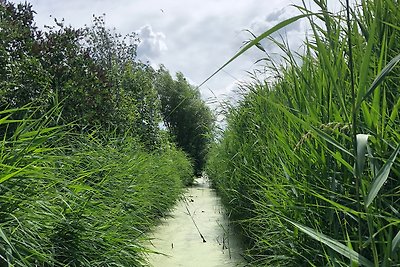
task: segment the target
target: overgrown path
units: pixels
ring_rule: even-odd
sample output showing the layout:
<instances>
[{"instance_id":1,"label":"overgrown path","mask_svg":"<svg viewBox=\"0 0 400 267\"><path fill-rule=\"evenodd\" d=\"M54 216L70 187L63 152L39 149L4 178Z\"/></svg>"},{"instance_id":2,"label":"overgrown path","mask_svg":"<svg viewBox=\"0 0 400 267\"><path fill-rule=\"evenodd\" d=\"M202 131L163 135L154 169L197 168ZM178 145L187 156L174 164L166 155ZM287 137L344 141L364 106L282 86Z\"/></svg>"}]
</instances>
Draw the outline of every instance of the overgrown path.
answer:
<instances>
[{"instance_id":1,"label":"overgrown path","mask_svg":"<svg viewBox=\"0 0 400 267\"><path fill-rule=\"evenodd\" d=\"M243 260L240 255L239 243L235 236L230 228L228 220L224 215L223 209L217 196L214 190L210 188L205 178L198 178L196 182L195 186L189 188L184 197L177 205L170 217L164 220L160 226L152 233L152 242L151 249L163 254L152 254L148 257L153 267L184 266L206 267L233 266L243 266Z\"/></svg>"}]
</instances>

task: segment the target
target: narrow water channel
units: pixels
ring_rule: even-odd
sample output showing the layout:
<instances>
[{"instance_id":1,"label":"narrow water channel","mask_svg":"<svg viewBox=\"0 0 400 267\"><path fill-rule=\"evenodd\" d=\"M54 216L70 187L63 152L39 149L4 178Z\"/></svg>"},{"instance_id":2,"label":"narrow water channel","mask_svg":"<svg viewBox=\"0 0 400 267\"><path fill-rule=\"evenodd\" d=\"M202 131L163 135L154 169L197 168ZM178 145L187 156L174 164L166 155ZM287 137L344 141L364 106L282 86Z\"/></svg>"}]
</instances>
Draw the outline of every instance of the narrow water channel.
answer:
<instances>
[{"instance_id":1,"label":"narrow water channel","mask_svg":"<svg viewBox=\"0 0 400 267\"><path fill-rule=\"evenodd\" d=\"M205 178L198 178L196 182L195 186L189 188L185 195L184 199L179 202L168 218L164 219L151 235L151 242L150 249L155 250L161 254L150 254L149 257L150 264L155 267L175 267L179 266L190 267L206 267L245 266L244 261L240 253L240 245L233 232L226 217L218 197Z\"/></svg>"}]
</instances>

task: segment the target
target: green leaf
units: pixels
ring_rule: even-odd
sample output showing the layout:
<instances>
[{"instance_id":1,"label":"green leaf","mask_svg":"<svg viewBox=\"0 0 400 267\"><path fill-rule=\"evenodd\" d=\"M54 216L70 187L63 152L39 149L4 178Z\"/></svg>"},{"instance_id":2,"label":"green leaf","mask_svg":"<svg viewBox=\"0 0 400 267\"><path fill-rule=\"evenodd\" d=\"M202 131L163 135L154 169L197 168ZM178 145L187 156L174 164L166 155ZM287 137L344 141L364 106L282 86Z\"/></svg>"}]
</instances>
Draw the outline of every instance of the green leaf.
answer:
<instances>
[{"instance_id":1,"label":"green leaf","mask_svg":"<svg viewBox=\"0 0 400 267\"><path fill-rule=\"evenodd\" d=\"M377 87L381 84L384 79L396 65L400 60L400 54L399 54L390 61L379 74L375 79L369 88L366 92L364 96L360 96L360 100L357 102L356 109L357 111L360 107L360 106L364 100L372 94Z\"/></svg>"},{"instance_id":2,"label":"green leaf","mask_svg":"<svg viewBox=\"0 0 400 267\"><path fill-rule=\"evenodd\" d=\"M396 249L400 244L400 231L398 231L398 232L394 238L393 237L392 244L392 253L394 253Z\"/></svg>"},{"instance_id":3,"label":"green leaf","mask_svg":"<svg viewBox=\"0 0 400 267\"><path fill-rule=\"evenodd\" d=\"M34 163L32 163L14 172L8 174L2 177L0 177L0 184L4 182L18 174L27 168L31 165Z\"/></svg>"},{"instance_id":4,"label":"green leaf","mask_svg":"<svg viewBox=\"0 0 400 267\"><path fill-rule=\"evenodd\" d=\"M0 228L0 237L11 247L13 247L11 243L3 231L1 227Z\"/></svg>"},{"instance_id":5,"label":"green leaf","mask_svg":"<svg viewBox=\"0 0 400 267\"><path fill-rule=\"evenodd\" d=\"M354 156L352 153L335 140L327 134L321 130L313 126L311 126L314 131L323 139L334 146L352 157Z\"/></svg>"},{"instance_id":6,"label":"green leaf","mask_svg":"<svg viewBox=\"0 0 400 267\"><path fill-rule=\"evenodd\" d=\"M305 189L305 191L304 189L305 194L310 194L330 204L337 209L348 214L364 217L362 216L364 215L346 206L332 200L318 193L317 191ZM352 218L354 218L353 215Z\"/></svg>"},{"instance_id":7,"label":"green leaf","mask_svg":"<svg viewBox=\"0 0 400 267\"><path fill-rule=\"evenodd\" d=\"M389 159L379 171L373 181L370 188L369 193L366 199L366 200L365 204L367 208L372 202L387 179L389 175L391 167L393 164L400 150L400 143L392 154Z\"/></svg>"},{"instance_id":8,"label":"green leaf","mask_svg":"<svg viewBox=\"0 0 400 267\"><path fill-rule=\"evenodd\" d=\"M258 45L260 41L264 39L288 25L302 18L303 18L319 14L320 13L310 13L308 14L304 14L293 17L290 18L279 23L270 29L266 31L260 35L256 38L249 42L241 49L230 59L221 67L217 70L215 72L199 85L199 88L219 72L225 67L245 52L252 47Z\"/></svg>"},{"instance_id":9,"label":"green leaf","mask_svg":"<svg viewBox=\"0 0 400 267\"><path fill-rule=\"evenodd\" d=\"M381 22L383 23L394 28L395 29L400 31L400 27L391 23L383 21Z\"/></svg>"},{"instance_id":10,"label":"green leaf","mask_svg":"<svg viewBox=\"0 0 400 267\"><path fill-rule=\"evenodd\" d=\"M357 101L356 103L360 102L361 97L365 94L366 90L365 89L368 76L369 72L369 68L371 60L372 49L375 43L375 35L377 20L374 20L374 22L370 27L370 31L366 49L362 58L362 62L360 70L359 79L359 88L357 97Z\"/></svg>"},{"instance_id":11,"label":"green leaf","mask_svg":"<svg viewBox=\"0 0 400 267\"><path fill-rule=\"evenodd\" d=\"M386 127L387 127L386 131L388 131L389 127L390 127L394 124L397 117L398 117L400 104L400 98L399 98L396 104L393 106L391 114L389 118L389 119L388 123Z\"/></svg>"},{"instance_id":12,"label":"green leaf","mask_svg":"<svg viewBox=\"0 0 400 267\"><path fill-rule=\"evenodd\" d=\"M322 233L316 231L308 227L292 221L288 219L284 219L312 238L326 245L340 254L345 257L358 264L369 267L374 267L373 263L352 249L341 243Z\"/></svg>"},{"instance_id":13,"label":"green leaf","mask_svg":"<svg viewBox=\"0 0 400 267\"><path fill-rule=\"evenodd\" d=\"M288 172L288 170L284 163L283 162L281 158L279 159L284 172L284 174L289 183L293 181L292 180ZM294 186L291 186L291 189L295 196L298 197L298 194Z\"/></svg>"},{"instance_id":14,"label":"green leaf","mask_svg":"<svg viewBox=\"0 0 400 267\"><path fill-rule=\"evenodd\" d=\"M68 185L68 189L69 188L73 189L78 193L82 191L93 191L97 192L99 191L90 186L82 184L76 184L74 185Z\"/></svg>"},{"instance_id":15,"label":"green leaf","mask_svg":"<svg viewBox=\"0 0 400 267\"><path fill-rule=\"evenodd\" d=\"M360 177L364 169L365 161L365 157L368 144L368 141L369 135L365 134L357 134L356 138L357 144L357 168L355 171L357 177Z\"/></svg>"},{"instance_id":16,"label":"green leaf","mask_svg":"<svg viewBox=\"0 0 400 267\"><path fill-rule=\"evenodd\" d=\"M7 119L12 115L10 114L2 118L0 118L0 125L4 123L5 122L7 122Z\"/></svg>"}]
</instances>

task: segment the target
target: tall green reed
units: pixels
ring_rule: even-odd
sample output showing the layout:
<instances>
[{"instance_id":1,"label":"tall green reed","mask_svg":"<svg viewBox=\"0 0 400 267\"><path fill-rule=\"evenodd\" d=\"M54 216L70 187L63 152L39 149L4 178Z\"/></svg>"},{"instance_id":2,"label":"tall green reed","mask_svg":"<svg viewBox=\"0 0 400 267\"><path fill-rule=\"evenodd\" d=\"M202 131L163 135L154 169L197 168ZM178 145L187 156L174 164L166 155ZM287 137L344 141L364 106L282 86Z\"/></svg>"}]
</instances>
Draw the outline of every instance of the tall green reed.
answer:
<instances>
[{"instance_id":1,"label":"tall green reed","mask_svg":"<svg viewBox=\"0 0 400 267\"><path fill-rule=\"evenodd\" d=\"M233 108L228 118L228 126L221 141L214 149L208 164L208 172L228 207L239 221L252 247L251 257L254 264L292 265L305 264L313 266L327 265L332 266L386 266L399 264L398 244L399 234L398 204L399 174L399 162L396 156L399 151L399 92L396 84L400 49L397 41L400 36L397 25L400 12L396 1L361 1L359 6L345 9L337 14L330 14L325 1L314 1L320 8L320 13L312 13L303 7L298 7L304 14L283 22L255 39L240 51L233 59L275 31L299 18L308 17L313 35L304 42L304 53L299 61L296 54L283 43L275 41L283 51L285 63L282 67L271 66L269 71L276 72L275 81L255 82L247 85L247 92L237 108Z\"/></svg>"},{"instance_id":2,"label":"tall green reed","mask_svg":"<svg viewBox=\"0 0 400 267\"><path fill-rule=\"evenodd\" d=\"M146 237L146 232L156 224L157 220L171 208L181 193L183 183L192 177L192 167L184 153L175 149L173 145L165 146L162 150L149 153L135 138L108 134L104 136L96 133L82 135L68 132L68 126L50 126L54 123L48 119L55 116L45 116L34 119L31 115L19 120L10 120L12 114L21 110L1 110L0 126L4 129L1 142L0 201L0 266L142 266L146 264L145 255L149 251L140 244ZM29 108L25 108L24 113L29 114Z\"/></svg>"}]
</instances>

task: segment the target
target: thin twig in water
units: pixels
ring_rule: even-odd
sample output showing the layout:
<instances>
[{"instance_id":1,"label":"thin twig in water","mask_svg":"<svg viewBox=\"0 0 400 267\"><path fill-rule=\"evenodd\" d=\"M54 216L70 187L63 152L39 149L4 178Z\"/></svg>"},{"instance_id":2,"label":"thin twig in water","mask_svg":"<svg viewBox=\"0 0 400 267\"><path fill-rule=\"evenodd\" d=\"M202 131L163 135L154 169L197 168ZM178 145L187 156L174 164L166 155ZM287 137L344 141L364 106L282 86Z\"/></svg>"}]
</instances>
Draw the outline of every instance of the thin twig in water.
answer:
<instances>
[{"instance_id":1,"label":"thin twig in water","mask_svg":"<svg viewBox=\"0 0 400 267\"><path fill-rule=\"evenodd\" d=\"M203 243L207 242L206 241L204 237L200 231L190 211L188 208L188 205L186 197L185 199L185 206L188 213L188 214L192 220L199 234L202 239Z\"/></svg>"}]
</instances>

